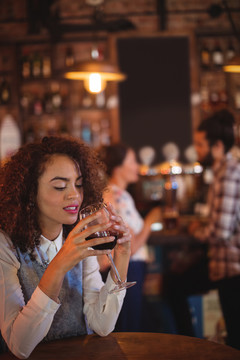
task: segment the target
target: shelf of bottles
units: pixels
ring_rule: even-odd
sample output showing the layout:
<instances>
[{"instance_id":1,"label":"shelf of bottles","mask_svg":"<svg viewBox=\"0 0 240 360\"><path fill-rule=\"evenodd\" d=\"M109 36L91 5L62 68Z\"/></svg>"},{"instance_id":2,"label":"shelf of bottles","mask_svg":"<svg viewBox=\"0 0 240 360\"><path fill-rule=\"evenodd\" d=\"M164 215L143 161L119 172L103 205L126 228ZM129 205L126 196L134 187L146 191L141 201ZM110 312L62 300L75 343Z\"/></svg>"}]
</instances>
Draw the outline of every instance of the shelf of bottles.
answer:
<instances>
[{"instance_id":1,"label":"shelf of bottles","mask_svg":"<svg viewBox=\"0 0 240 360\"><path fill-rule=\"evenodd\" d=\"M12 144L16 139L14 136L15 134L17 138L17 142L21 142L21 126L19 118L19 111L17 89L16 70L16 49L14 46L2 45L0 48L0 129L1 133L0 146L0 161L8 152L10 153L12 149L16 149L16 143ZM10 133L10 128L14 132Z\"/></svg>"},{"instance_id":2,"label":"shelf of bottles","mask_svg":"<svg viewBox=\"0 0 240 360\"><path fill-rule=\"evenodd\" d=\"M14 68L15 49L13 47L3 46L1 47L0 56L0 106L5 107L9 107L9 108L14 105L16 105L16 94L14 80L14 75L15 75L13 70Z\"/></svg>"},{"instance_id":3,"label":"shelf of bottles","mask_svg":"<svg viewBox=\"0 0 240 360\"><path fill-rule=\"evenodd\" d=\"M94 147L110 143L112 138L111 116L107 105L108 101L111 97L108 93L108 88L103 92L99 94L90 94L84 90L82 82L66 80L63 76L63 70L71 66L77 61L82 60L89 55L90 43L81 44L81 48L79 51L78 44L64 44L55 44L53 49L49 45L21 46L20 79L20 106L23 122L24 142L29 142L47 135L53 135L66 133L79 138Z\"/></svg>"},{"instance_id":4,"label":"shelf of bottles","mask_svg":"<svg viewBox=\"0 0 240 360\"><path fill-rule=\"evenodd\" d=\"M218 37L219 38L209 36L198 38L200 66L200 83L201 107L202 117L206 117L213 112L224 108L228 108L230 104L229 88L228 87L226 74L223 72L222 67L239 52L239 44L236 38L232 36ZM233 101L236 107L240 107L240 87L239 92L235 92Z\"/></svg>"}]
</instances>

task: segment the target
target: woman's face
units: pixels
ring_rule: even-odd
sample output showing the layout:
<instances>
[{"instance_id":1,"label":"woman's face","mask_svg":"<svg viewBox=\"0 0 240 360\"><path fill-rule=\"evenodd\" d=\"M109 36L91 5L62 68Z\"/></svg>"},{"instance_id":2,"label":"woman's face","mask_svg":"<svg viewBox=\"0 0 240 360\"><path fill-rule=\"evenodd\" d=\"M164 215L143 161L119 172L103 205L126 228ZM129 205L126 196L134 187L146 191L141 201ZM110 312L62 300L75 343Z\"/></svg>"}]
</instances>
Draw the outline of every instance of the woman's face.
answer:
<instances>
[{"instance_id":1,"label":"woman's face","mask_svg":"<svg viewBox=\"0 0 240 360\"><path fill-rule=\"evenodd\" d=\"M119 174L125 181L128 184L134 183L138 181L139 167L139 165L136 158L135 152L131 149L129 149L123 162L121 166L118 167Z\"/></svg>"},{"instance_id":2,"label":"woman's face","mask_svg":"<svg viewBox=\"0 0 240 360\"><path fill-rule=\"evenodd\" d=\"M59 233L64 223L70 225L75 223L78 218L78 213L83 200L82 176L80 171L72 159L71 159L65 155L58 155L56 154L51 157L45 165L45 169L38 181L38 186L37 201L39 212L39 221L42 232L54 232Z\"/></svg>"}]
</instances>

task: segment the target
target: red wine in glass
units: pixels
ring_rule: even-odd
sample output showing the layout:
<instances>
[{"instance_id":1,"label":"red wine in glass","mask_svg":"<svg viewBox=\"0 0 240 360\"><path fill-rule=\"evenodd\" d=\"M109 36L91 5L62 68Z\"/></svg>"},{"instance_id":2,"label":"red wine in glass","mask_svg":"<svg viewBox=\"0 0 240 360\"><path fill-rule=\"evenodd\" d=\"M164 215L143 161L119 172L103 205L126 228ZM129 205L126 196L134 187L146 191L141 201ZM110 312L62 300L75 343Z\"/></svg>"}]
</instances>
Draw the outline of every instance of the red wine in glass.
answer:
<instances>
[{"instance_id":1,"label":"red wine in glass","mask_svg":"<svg viewBox=\"0 0 240 360\"><path fill-rule=\"evenodd\" d=\"M100 232L96 232L87 237L86 240L89 240L97 238L101 238L106 237L113 236L116 238L111 242L105 243L98 245L92 246L93 249L98 250L112 250L116 245L118 237L118 234L110 231L102 231Z\"/></svg>"},{"instance_id":2,"label":"red wine in glass","mask_svg":"<svg viewBox=\"0 0 240 360\"><path fill-rule=\"evenodd\" d=\"M95 212L99 212L101 216L100 216L89 223L84 227L87 228L94 225L100 224L108 219L109 220L110 215L107 208L106 204L102 203L97 203L99 204L94 204L86 206L85 208L81 209L79 215L80 215L80 219L84 219L88 216L95 213ZM111 236L115 237L113 241L92 246L91 247L98 250L106 250L110 249L111 250L116 246L117 240L119 236L118 232L113 230L109 228L104 231L95 232L87 237L86 236L86 240L89 240L98 238L102 238ZM122 281L113 260L111 252L107 256L110 262L112 270L116 279L116 285L113 289L109 290L109 293L114 293L128 288L136 284L136 281L130 282Z\"/></svg>"}]
</instances>

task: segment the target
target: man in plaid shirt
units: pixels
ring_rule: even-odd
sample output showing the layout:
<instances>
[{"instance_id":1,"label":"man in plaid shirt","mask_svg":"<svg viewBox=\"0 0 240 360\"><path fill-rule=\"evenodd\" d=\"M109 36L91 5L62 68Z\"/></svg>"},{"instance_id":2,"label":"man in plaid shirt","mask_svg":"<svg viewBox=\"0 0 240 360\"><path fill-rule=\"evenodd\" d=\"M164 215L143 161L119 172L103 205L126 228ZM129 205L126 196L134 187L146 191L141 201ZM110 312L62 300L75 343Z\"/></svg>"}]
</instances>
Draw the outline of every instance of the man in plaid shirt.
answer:
<instances>
[{"instance_id":1,"label":"man in plaid shirt","mask_svg":"<svg viewBox=\"0 0 240 360\"><path fill-rule=\"evenodd\" d=\"M215 282L216 288L218 288L220 301L226 325L228 336L228 344L239 349L240 349L240 243L240 165L239 161L233 158L229 151L234 144L234 116L225 109L216 113L211 117L203 121L200 125L195 135L195 146L199 161L203 163L208 159L212 160L212 167L214 176L212 184L209 191L209 221L208 226L204 229L200 228L195 230L194 235L197 238L208 243L208 272L210 281Z\"/></svg>"},{"instance_id":2,"label":"man in plaid shirt","mask_svg":"<svg viewBox=\"0 0 240 360\"><path fill-rule=\"evenodd\" d=\"M213 181L208 194L209 216L208 226L203 227L195 223L190 226L190 233L207 247L207 256L187 270L184 274L171 276L172 284L169 283L171 297L170 302L179 332L186 335L192 335L190 321L191 317L187 308L187 296L198 291L207 291L212 288L217 288L228 335L227 344L236 348L240 349L240 162L231 156L230 151L234 143L234 119L232 114L226 110L221 110L203 121L199 126L194 136L194 144L199 160L203 165L212 167L213 173Z\"/></svg>"}]
</instances>

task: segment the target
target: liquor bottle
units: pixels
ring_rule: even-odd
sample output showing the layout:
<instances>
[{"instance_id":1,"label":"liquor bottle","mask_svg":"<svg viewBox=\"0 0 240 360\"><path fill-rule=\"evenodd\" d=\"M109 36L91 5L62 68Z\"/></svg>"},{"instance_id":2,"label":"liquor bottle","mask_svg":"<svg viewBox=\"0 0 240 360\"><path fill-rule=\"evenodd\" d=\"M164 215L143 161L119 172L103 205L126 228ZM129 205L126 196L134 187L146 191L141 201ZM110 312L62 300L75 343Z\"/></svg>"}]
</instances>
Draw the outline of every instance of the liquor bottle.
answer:
<instances>
[{"instance_id":1,"label":"liquor bottle","mask_svg":"<svg viewBox=\"0 0 240 360\"><path fill-rule=\"evenodd\" d=\"M89 145L91 145L92 139L92 134L90 125L88 121L84 120L83 122L82 120L81 129L81 139L86 143Z\"/></svg>"},{"instance_id":2,"label":"liquor bottle","mask_svg":"<svg viewBox=\"0 0 240 360\"><path fill-rule=\"evenodd\" d=\"M0 103L4 105L8 104L10 102L11 96L11 91L10 86L8 82L4 77L3 79L0 86Z\"/></svg>"},{"instance_id":3,"label":"liquor bottle","mask_svg":"<svg viewBox=\"0 0 240 360\"><path fill-rule=\"evenodd\" d=\"M100 134L100 141L101 145L110 145L111 141L111 132L109 119L105 118L101 119L100 125L101 127Z\"/></svg>"},{"instance_id":4,"label":"liquor bottle","mask_svg":"<svg viewBox=\"0 0 240 360\"><path fill-rule=\"evenodd\" d=\"M43 56L42 65L42 74L44 78L46 78L50 77L52 73L51 62L50 56L46 54L46 55Z\"/></svg>"},{"instance_id":5,"label":"liquor bottle","mask_svg":"<svg viewBox=\"0 0 240 360\"><path fill-rule=\"evenodd\" d=\"M23 55L21 61L21 76L25 79L30 78L31 74L31 63L30 56L27 50L25 50L24 52L23 50Z\"/></svg>"},{"instance_id":6,"label":"liquor bottle","mask_svg":"<svg viewBox=\"0 0 240 360\"><path fill-rule=\"evenodd\" d=\"M71 127L71 132L72 136L73 136L77 138L81 138L81 117L77 114L73 117Z\"/></svg>"},{"instance_id":7,"label":"liquor bottle","mask_svg":"<svg viewBox=\"0 0 240 360\"><path fill-rule=\"evenodd\" d=\"M41 99L37 94L36 96L33 103L33 111L34 115L40 116L41 114L42 116L43 110L43 104Z\"/></svg>"},{"instance_id":8,"label":"liquor bottle","mask_svg":"<svg viewBox=\"0 0 240 360\"><path fill-rule=\"evenodd\" d=\"M91 130L92 134L92 146L96 148L98 148L101 144L100 134L100 130L101 130L99 122L98 121L94 122L96 121L92 122Z\"/></svg>"},{"instance_id":9,"label":"liquor bottle","mask_svg":"<svg viewBox=\"0 0 240 360\"><path fill-rule=\"evenodd\" d=\"M53 111L52 97L52 93L48 91L48 92L45 93L44 98L44 111L49 114L51 114Z\"/></svg>"},{"instance_id":10,"label":"liquor bottle","mask_svg":"<svg viewBox=\"0 0 240 360\"><path fill-rule=\"evenodd\" d=\"M36 53L33 55L32 62L32 76L35 78L41 77L42 73L42 59L38 53Z\"/></svg>"},{"instance_id":11,"label":"liquor bottle","mask_svg":"<svg viewBox=\"0 0 240 360\"><path fill-rule=\"evenodd\" d=\"M219 95L218 91L214 90L213 89L210 93L210 102L212 107L215 108L219 105Z\"/></svg>"},{"instance_id":12,"label":"liquor bottle","mask_svg":"<svg viewBox=\"0 0 240 360\"><path fill-rule=\"evenodd\" d=\"M95 97L95 101L97 108L103 108L105 105L105 91L103 91L101 92L96 94Z\"/></svg>"},{"instance_id":13,"label":"liquor bottle","mask_svg":"<svg viewBox=\"0 0 240 360\"><path fill-rule=\"evenodd\" d=\"M68 47L66 50L65 61L65 65L66 67L70 67L74 65L75 61L73 51L71 47Z\"/></svg>"},{"instance_id":14,"label":"liquor bottle","mask_svg":"<svg viewBox=\"0 0 240 360\"><path fill-rule=\"evenodd\" d=\"M228 47L226 51L226 62L230 61L235 55L236 53L236 51L231 41L230 41L228 45Z\"/></svg>"},{"instance_id":15,"label":"liquor bottle","mask_svg":"<svg viewBox=\"0 0 240 360\"><path fill-rule=\"evenodd\" d=\"M20 104L22 109L25 114L29 113L29 110L31 102L31 94L29 93L23 92L25 93L22 93L20 100Z\"/></svg>"},{"instance_id":16,"label":"liquor bottle","mask_svg":"<svg viewBox=\"0 0 240 360\"><path fill-rule=\"evenodd\" d=\"M54 82L51 84L52 102L52 106L54 111L60 110L62 105L62 97L60 91L60 86L58 82Z\"/></svg>"},{"instance_id":17,"label":"liquor bottle","mask_svg":"<svg viewBox=\"0 0 240 360\"><path fill-rule=\"evenodd\" d=\"M202 68L206 69L210 68L211 62L210 52L208 47L207 47L206 43L204 43L201 49L200 55L201 63Z\"/></svg>"},{"instance_id":18,"label":"liquor bottle","mask_svg":"<svg viewBox=\"0 0 240 360\"><path fill-rule=\"evenodd\" d=\"M95 95L90 93L84 89L83 90L82 106L85 108L89 108L92 107L94 103L93 99L93 95Z\"/></svg>"},{"instance_id":19,"label":"liquor bottle","mask_svg":"<svg viewBox=\"0 0 240 360\"><path fill-rule=\"evenodd\" d=\"M208 113L210 111L211 107L210 100L209 87L207 85L203 85L200 92L201 100L201 109L206 113Z\"/></svg>"},{"instance_id":20,"label":"liquor bottle","mask_svg":"<svg viewBox=\"0 0 240 360\"><path fill-rule=\"evenodd\" d=\"M104 58L104 52L102 48L97 44L96 44L92 46L91 53L91 58L95 60L103 60Z\"/></svg>"},{"instance_id":21,"label":"liquor bottle","mask_svg":"<svg viewBox=\"0 0 240 360\"><path fill-rule=\"evenodd\" d=\"M212 62L214 67L217 68L221 68L223 66L224 62L224 55L222 50L218 42L216 42L215 46L212 52Z\"/></svg>"}]
</instances>

